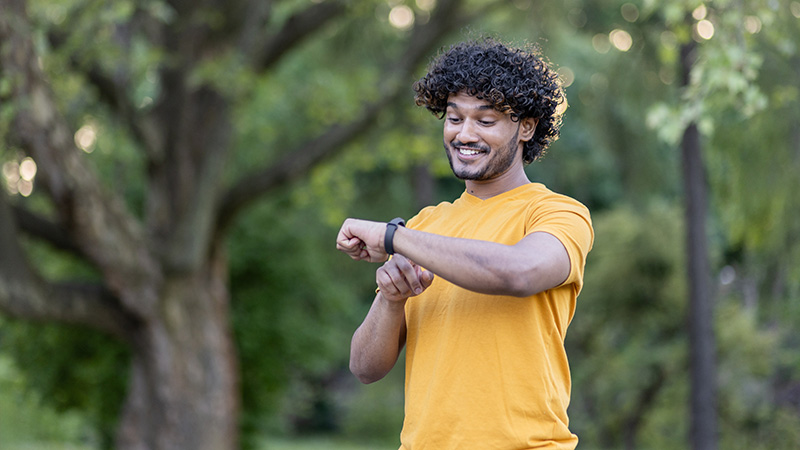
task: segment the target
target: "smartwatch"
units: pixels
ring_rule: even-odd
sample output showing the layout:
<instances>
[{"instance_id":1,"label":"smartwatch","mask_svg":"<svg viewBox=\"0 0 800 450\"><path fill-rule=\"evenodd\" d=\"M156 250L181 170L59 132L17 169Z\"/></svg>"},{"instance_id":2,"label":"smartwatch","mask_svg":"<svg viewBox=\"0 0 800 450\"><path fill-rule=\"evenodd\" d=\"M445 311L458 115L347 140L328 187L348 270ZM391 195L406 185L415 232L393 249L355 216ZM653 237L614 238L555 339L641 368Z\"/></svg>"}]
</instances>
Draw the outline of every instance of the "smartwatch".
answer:
<instances>
[{"instance_id":1,"label":"smartwatch","mask_svg":"<svg viewBox=\"0 0 800 450\"><path fill-rule=\"evenodd\" d=\"M398 226L405 226L405 222L402 218L398 217L394 219L387 223L386 230L384 238L384 246L385 252L389 255L394 254L393 242L393 238Z\"/></svg>"}]
</instances>

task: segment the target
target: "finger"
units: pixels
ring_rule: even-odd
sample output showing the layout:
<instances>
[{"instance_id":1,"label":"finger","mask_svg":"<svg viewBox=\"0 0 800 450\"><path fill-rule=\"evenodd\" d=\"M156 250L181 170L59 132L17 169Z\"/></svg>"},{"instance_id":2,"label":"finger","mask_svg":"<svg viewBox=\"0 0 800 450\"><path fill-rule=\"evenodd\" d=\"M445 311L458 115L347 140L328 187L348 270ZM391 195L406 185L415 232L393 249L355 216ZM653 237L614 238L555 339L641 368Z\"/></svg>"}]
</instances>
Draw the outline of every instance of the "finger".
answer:
<instances>
[{"instance_id":1,"label":"finger","mask_svg":"<svg viewBox=\"0 0 800 450\"><path fill-rule=\"evenodd\" d=\"M398 298L406 298L415 295L414 291L404 274L397 266L397 262L394 258L381 267L377 273L376 279L382 291L386 288L389 293L393 294Z\"/></svg>"},{"instance_id":2,"label":"finger","mask_svg":"<svg viewBox=\"0 0 800 450\"><path fill-rule=\"evenodd\" d=\"M376 282L381 293L387 300L402 300L408 298L410 294L402 292L400 288L395 283L384 266L376 270Z\"/></svg>"},{"instance_id":3,"label":"finger","mask_svg":"<svg viewBox=\"0 0 800 450\"><path fill-rule=\"evenodd\" d=\"M370 261L373 259L369 249L367 249L364 243L358 238L353 238L337 243L337 249L346 253L354 260L366 260Z\"/></svg>"},{"instance_id":4,"label":"finger","mask_svg":"<svg viewBox=\"0 0 800 450\"><path fill-rule=\"evenodd\" d=\"M348 251L353 249L360 248L361 244L360 239L356 238L347 238L343 237L338 239L336 244L338 249L342 251Z\"/></svg>"},{"instance_id":5,"label":"finger","mask_svg":"<svg viewBox=\"0 0 800 450\"><path fill-rule=\"evenodd\" d=\"M392 260L397 259L396 263L398 270L400 270L406 283L408 284L414 295L420 294L424 289L419 276L418 266L406 258L401 255L397 255Z\"/></svg>"},{"instance_id":6,"label":"finger","mask_svg":"<svg viewBox=\"0 0 800 450\"><path fill-rule=\"evenodd\" d=\"M432 283L435 277L433 273L427 270L420 268L420 273L419 278L421 283L423 287L423 289L427 289Z\"/></svg>"},{"instance_id":7,"label":"finger","mask_svg":"<svg viewBox=\"0 0 800 450\"><path fill-rule=\"evenodd\" d=\"M337 234L336 240L337 244L341 243L345 243L352 240L357 237L350 232L348 228L348 219L344 223Z\"/></svg>"}]
</instances>

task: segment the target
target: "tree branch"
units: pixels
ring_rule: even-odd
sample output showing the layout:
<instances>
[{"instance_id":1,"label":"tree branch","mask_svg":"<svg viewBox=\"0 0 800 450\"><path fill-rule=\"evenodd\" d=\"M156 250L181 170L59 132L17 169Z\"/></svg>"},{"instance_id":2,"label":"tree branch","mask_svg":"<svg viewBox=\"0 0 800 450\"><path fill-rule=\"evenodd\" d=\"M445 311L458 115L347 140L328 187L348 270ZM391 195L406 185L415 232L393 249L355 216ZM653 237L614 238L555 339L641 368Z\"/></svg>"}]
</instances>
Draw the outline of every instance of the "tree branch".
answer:
<instances>
[{"instance_id":1,"label":"tree branch","mask_svg":"<svg viewBox=\"0 0 800 450\"><path fill-rule=\"evenodd\" d=\"M96 64L86 67L74 53L68 60L71 68L84 76L89 85L94 87L100 101L107 105L119 118L119 123L125 125L133 139L142 146L145 151L152 152L158 147L158 140L152 132L147 132L153 127L148 122L148 118L140 113L128 95L130 81L130 68L126 65L118 65L113 75L106 73ZM132 35L139 29L149 30L153 35L160 35L159 24L143 11L137 10L130 22L115 25L115 39L129 54ZM64 46L68 40L62 33L54 32L47 35L51 48L58 49Z\"/></svg>"},{"instance_id":2,"label":"tree branch","mask_svg":"<svg viewBox=\"0 0 800 450\"><path fill-rule=\"evenodd\" d=\"M150 254L143 232L137 220L126 209L123 201L105 190L83 154L75 147L70 130L52 98L52 94L37 61L23 0L3 1L0 13L0 69L4 78L11 80L10 97L16 106L10 129L11 138L35 160L39 169L37 177L58 209L60 219L71 233L75 243L96 267L102 270L109 286L130 310L145 315L154 309L158 296L153 290L154 280L159 280L157 260Z\"/></svg>"},{"instance_id":3,"label":"tree branch","mask_svg":"<svg viewBox=\"0 0 800 450\"><path fill-rule=\"evenodd\" d=\"M230 224L236 213L261 196L278 187L296 180L304 175L313 167L331 156L338 150L364 132L369 124L373 122L379 108L386 105L382 101L364 108L364 112L356 119L349 123L333 125L321 135L287 153L284 158L267 168L242 179L225 194L222 200L217 225L217 230L223 230Z\"/></svg>"},{"instance_id":4,"label":"tree branch","mask_svg":"<svg viewBox=\"0 0 800 450\"><path fill-rule=\"evenodd\" d=\"M112 111L116 113L119 118L119 123L126 125L130 134L137 143L143 147L148 154L152 154L158 146L157 140L153 134L147 132L148 128L142 124L147 119L140 115L126 94L126 89L123 83L118 82L104 73L98 67L94 67L85 72L85 76L90 85L94 86L101 101L108 105Z\"/></svg>"},{"instance_id":5,"label":"tree branch","mask_svg":"<svg viewBox=\"0 0 800 450\"><path fill-rule=\"evenodd\" d=\"M338 0L333 0L313 4L304 10L291 16L284 24L281 30L272 36L256 56L256 70L263 71L273 66L283 55L291 50L296 45L314 33L318 31L333 19L345 12L344 3ZM242 42L249 42L249 38L244 38ZM244 48L243 52L248 53L248 49Z\"/></svg>"},{"instance_id":6,"label":"tree branch","mask_svg":"<svg viewBox=\"0 0 800 450\"><path fill-rule=\"evenodd\" d=\"M395 65L386 68L381 79L386 80L381 87L382 96L378 101L364 105L361 114L350 122L345 124L334 124L318 136L290 151L280 160L268 167L242 179L223 195L220 204L217 223L218 232L225 229L240 210L263 195L276 188L301 177L317 165L341 151L347 143L351 142L364 133L370 124L374 123L382 110L402 93L406 86L405 82L415 69L440 40L458 24L463 24L466 17L459 13L462 0L442 0L428 23L415 28L404 53Z\"/></svg>"},{"instance_id":7,"label":"tree branch","mask_svg":"<svg viewBox=\"0 0 800 450\"><path fill-rule=\"evenodd\" d=\"M59 225L18 205L11 205L13 215L19 230L47 242L57 249L78 255L84 256L82 251L75 243L69 234Z\"/></svg>"},{"instance_id":8,"label":"tree branch","mask_svg":"<svg viewBox=\"0 0 800 450\"><path fill-rule=\"evenodd\" d=\"M86 325L124 339L129 336L131 330L135 325L108 289L103 286L73 283L50 284L32 270L19 244L12 209L8 203L6 194L0 192L0 263L0 310L11 317L37 321L55 321Z\"/></svg>"}]
</instances>

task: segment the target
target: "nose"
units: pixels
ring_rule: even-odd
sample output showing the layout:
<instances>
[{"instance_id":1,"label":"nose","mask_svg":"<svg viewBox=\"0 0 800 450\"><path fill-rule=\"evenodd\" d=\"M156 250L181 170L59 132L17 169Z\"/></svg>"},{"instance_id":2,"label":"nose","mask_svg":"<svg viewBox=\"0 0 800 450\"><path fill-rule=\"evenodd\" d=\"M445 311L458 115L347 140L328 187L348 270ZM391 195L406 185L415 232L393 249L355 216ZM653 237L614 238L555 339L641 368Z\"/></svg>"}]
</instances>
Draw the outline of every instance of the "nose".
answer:
<instances>
[{"instance_id":1,"label":"nose","mask_svg":"<svg viewBox=\"0 0 800 450\"><path fill-rule=\"evenodd\" d=\"M457 140L463 143L477 142L480 139L476 132L476 124L471 120L464 120L458 130L456 137Z\"/></svg>"}]
</instances>

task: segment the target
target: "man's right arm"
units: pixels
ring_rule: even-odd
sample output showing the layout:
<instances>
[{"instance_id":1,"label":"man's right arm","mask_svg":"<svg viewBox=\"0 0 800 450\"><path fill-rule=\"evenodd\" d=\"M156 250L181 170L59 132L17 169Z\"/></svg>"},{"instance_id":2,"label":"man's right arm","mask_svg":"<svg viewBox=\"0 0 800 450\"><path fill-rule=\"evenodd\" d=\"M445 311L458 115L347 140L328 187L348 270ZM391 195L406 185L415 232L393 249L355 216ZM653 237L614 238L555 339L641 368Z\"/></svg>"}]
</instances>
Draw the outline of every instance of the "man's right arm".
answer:
<instances>
[{"instance_id":1,"label":"man's right arm","mask_svg":"<svg viewBox=\"0 0 800 450\"><path fill-rule=\"evenodd\" d=\"M361 325L354 334L351 342L350 365L351 372L363 383L368 384L382 379L394 366L405 343L406 333L406 328L404 307L405 301L401 302L386 300L380 291L376 296L366 317Z\"/></svg>"},{"instance_id":2,"label":"man's right arm","mask_svg":"<svg viewBox=\"0 0 800 450\"><path fill-rule=\"evenodd\" d=\"M393 368L405 343L406 337L405 304L408 298L418 294L411 286L418 285L425 289L433 282L433 274L422 269L406 258L400 255L396 255L376 271L376 279L379 290L367 315L360 327L356 330L351 341L350 370L362 383L371 383L381 379Z\"/></svg>"}]
</instances>

